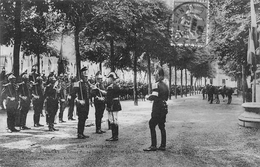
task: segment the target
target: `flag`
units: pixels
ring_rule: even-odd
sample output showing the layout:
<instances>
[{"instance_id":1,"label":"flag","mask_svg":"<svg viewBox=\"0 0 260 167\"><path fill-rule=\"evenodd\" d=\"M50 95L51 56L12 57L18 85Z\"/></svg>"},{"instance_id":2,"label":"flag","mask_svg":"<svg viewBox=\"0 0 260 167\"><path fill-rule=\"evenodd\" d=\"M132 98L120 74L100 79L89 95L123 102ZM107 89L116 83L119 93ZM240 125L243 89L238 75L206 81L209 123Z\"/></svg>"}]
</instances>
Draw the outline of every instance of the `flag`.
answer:
<instances>
[{"instance_id":1,"label":"flag","mask_svg":"<svg viewBox=\"0 0 260 167\"><path fill-rule=\"evenodd\" d=\"M249 30L248 45L247 59L247 63L252 65L253 64L253 60L255 55L255 49L254 45L253 36L251 29Z\"/></svg>"},{"instance_id":2,"label":"flag","mask_svg":"<svg viewBox=\"0 0 260 167\"><path fill-rule=\"evenodd\" d=\"M253 65L255 64L255 51L258 46L257 37L257 30L256 15L255 11L254 4L253 0L250 0L251 14L251 29L249 30L248 45L247 59L247 63Z\"/></svg>"},{"instance_id":3,"label":"flag","mask_svg":"<svg viewBox=\"0 0 260 167\"><path fill-rule=\"evenodd\" d=\"M251 0L250 4L251 10L251 27L257 27L256 18L256 16L254 4L253 0Z\"/></svg>"},{"instance_id":4,"label":"flag","mask_svg":"<svg viewBox=\"0 0 260 167\"><path fill-rule=\"evenodd\" d=\"M51 68L52 63L49 57L48 62L48 70L50 74Z\"/></svg>"},{"instance_id":5,"label":"flag","mask_svg":"<svg viewBox=\"0 0 260 167\"><path fill-rule=\"evenodd\" d=\"M4 67L8 62L7 57L5 56Z\"/></svg>"}]
</instances>

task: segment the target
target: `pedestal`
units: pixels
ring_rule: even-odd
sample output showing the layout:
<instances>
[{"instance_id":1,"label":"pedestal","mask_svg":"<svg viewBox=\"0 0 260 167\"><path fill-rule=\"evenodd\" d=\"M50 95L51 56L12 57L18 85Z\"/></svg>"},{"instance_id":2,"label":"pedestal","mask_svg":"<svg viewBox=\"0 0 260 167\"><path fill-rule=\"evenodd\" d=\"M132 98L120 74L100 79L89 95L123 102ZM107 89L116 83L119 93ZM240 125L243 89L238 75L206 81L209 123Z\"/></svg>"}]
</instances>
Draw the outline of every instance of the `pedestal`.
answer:
<instances>
[{"instance_id":1,"label":"pedestal","mask_svg":"<svg viewBox=\"0 0 260 167\"><path fill-rule=\"evenodd\" d=\"M242 106L245 110L245 112L243 113L238 117L239 121L239 125L240 125L244 127L260 128L260 104L259 102L257 103L243 103Z\"/></svg>"}]
</instances>

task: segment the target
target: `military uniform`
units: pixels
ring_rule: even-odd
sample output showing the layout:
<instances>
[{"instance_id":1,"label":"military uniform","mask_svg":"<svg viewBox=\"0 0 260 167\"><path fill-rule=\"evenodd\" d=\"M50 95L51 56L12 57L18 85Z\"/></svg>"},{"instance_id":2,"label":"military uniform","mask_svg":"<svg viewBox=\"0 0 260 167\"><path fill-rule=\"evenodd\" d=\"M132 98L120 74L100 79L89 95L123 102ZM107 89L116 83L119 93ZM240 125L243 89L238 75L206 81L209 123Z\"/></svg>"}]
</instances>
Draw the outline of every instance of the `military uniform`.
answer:
<instances>
[{"instance_id":1,"label":"military uniform","mask_svg":"<svg viewBox=\"0 0 260 167\"><path fill-rule=\"evenodd\" d=\"M161 132L161 144L159 148L158 149L161 150L165 150L166 144L166 132L165 128L166 116L168 112L168 107L166 101L168 100L169 90L168 86L160 79L153 87L153 91L152 95L149 96L148 100L152 100L153 102L151 117L150 122L149 120L149 125L151 136L151 146L143 151L153 151L157 150L157 144L156 132L155 127L158 125ZM163 69L159 70L159 75L163 75L162 77L164 78L164 74L162 70Z\"/></svg>"},{"instance_id":2,"label":"military uniform","mask_svg":"<svg viewBox=\"0 0 260 167\"><path fill-rule=\"evenodd\" d=\"M6 103L7 119L7 124L8 132L16 132L20 130L15 129L15 117L18 111L19 99L17 89L18 91L18 87L15 83L15 75L14 77L12 73L8 78L9 81L10 82L5 85L3 85L2 98L5 99L6 99Z\"/></svg>"},{"instance_id":3,"label":"military uniform","mask_svg":"<svg viewBox=\"0 0 260 167\"><path fill-rule=\"evenodd\" d=\"M234 92L232 88L227 88L226 90L226 94L228 98L228 103L226 104L231 104L232 99L232 95Z\"/></svg>"},{"instance_id":4,"label":"military uniform","mask_svg":"<svg viewBox=\"0 0 260 167\"><path fill-rule=\"evenodd\" d=\"M107 88L106 105L107 105L106 108L108 112L109 120L111 127L112 135L113 136L105 141L117 141L118 139L119 130L118 123L118 112L122 110L121 105L119 100L120 90L119 86L116 83L112 82ZM113 81L116 80L118 78L116 74L113 72L111 72L107 77L112 79Z\"/></svg>"},{"instance_id":5,"label":"military uniform","mask_svg":"<svg viewBox=\"0 0 260 167\"><path fill-rule=\"evenodd\" d=\"M79 139L84 139L89 137L90 136L85 136L84 133L85 123L88 117L89 112L90 90L90 86L87 80L87 76L83 73L88 69L85 67L81 69L82 77L83 79L77 82L77 84L75 84L74 90L74 94L77 95L76 104L76 106L77 110L76 110L78 117L78 126L77 135Z\"/></svg>"},{"instance_id":6,"label":"military uniform","mask_svg":"<svg viewBox=\"0 0 260 167\"><path fill-rule=\"evenodd\" d=\"M68 103L69 107L68 112L68 120L75 120L73 117L74 108L75 104L75 100L76 96L75 93L73 93L74 86L75 80L74 78L71 78L69 87L66 89L68 89L67 93L68 91Z\"/></svg>"},{"instance_id":7,"label":"military uniform","mask_svg":"<svg viewBox=\"0 0 260 167\"><path fill-rule=\"evenodd\" d=\"M59 122L61 123L66 122L63 119L63 114L65 109L67 105L67 84L65 80L61 80L60 82L61 86L60 84L61 88L59 94L59 101L60 107L59 118Z\"/></svg>"},{"instance_id":8,"label":"military uniform","mask_svg":"<svg viewBox=\"0 0 260 167\"><path fill-rule=\"evenodd\" d=\"M33 118L34 123L34 127L37 127L44 126L40 124L40 117L42 113L43 109L44 99L44 90L42 84L42 79L39 75L36 79L36 81L32 86L31 90L32 94L32 101L34 113Z\"/></svg>"},{"instance_id":9,"label":"military uniform","mask_svg":"<svg viewBox=\"0 0 260 167\"><path fill-rule=\"evenodd\" d=\"M96 89L93 89L92 93L94 97L95 114L96 131L96 133L101 134L105 132L101 130L101 124L105 108L105 96L106 94L105 89L101 81L95 84ZM97 80L100 79L102 79L102 76L96 76Z\"/></svg>"},{"instance_id":10,"label":"military uniform","mask_svg":"<svg viewBox=\"0 0 260 167\"><path fill-rule=\"evenodd\" d=\"M20 108L19 106L20 114L20 124L22 130L31 129L27 127L26 124L27 115L30 108L31 100L31 93L29 87L30 87L28 82L28 78L26 78L26 73L22 73L24 74L21 74L22 80L23 81L20 85L19 83L18 93L20 98Z\"/></svg>"},{"instance_id":11,"label":"military uniform","mask_svg":"<svg viewBox=\"0 0 260 167\"><path fill-rule=\"evenodd\" d=\"M45 92L44 97L46 100L45 106L46 108L46 113L47 121L49 129L49 131L53 131L58 130L54 128L54 122L56 113L57 115L58 105L58 93L56 89L54 88L54 84L53 82L55 81L54 77L51 77L50 82L52 82L51 84L47 85Z\"/></svg>"}]
</instances>

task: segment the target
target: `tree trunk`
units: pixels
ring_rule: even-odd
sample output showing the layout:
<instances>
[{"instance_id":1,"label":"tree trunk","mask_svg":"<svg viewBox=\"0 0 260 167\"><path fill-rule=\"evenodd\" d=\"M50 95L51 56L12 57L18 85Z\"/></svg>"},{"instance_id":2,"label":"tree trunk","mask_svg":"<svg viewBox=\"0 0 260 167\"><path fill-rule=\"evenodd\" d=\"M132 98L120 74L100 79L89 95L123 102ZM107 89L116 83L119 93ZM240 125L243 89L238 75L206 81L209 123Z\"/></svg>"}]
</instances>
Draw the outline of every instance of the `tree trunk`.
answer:
<instances>
[{"instance_id":1,"label":"tree trunk","mask_svg":"<svg viewBox=\"0 0 260 167\"><path fill-rule=\"evenodd\" d=\"M81 64L81 60L79 48L79 27L77 23L75 26L74 38L76 39L74 41L75 45L76 61L76 65L77 71L76 69L78 77L80 77L81 73L80 75Z\"/></svg>"},{"instance_id":2,"label":"tree trunk","mask_svg":"<svg viewBox=\"0 0 260 167\"><path fill-rule=\"evenodd\" d=\"M112 72L115 72L114 57L114 41L111 37L110 42L110 55L111 67L110 67Z\"/></svg>"},{"instance_id":3,"label":"tree trunk","mask_svg":"<svg viewBox=\"0 0 260 167\"><path fill-rule=\"evenodd\" d=\"M185 67L185 95L187 98L187 69Z\"/></svg>"},{"instance_id":4,"label":"tree trunk","mask_svg":"<svg viewBox=\"0 0 260 167\"><path fill-rule=\"evenodd\" d=\"M100 62L99 65L99 70L101 73L102 76L102 62Z\"/></svg>"},{"instance_id":5,"label":"tree trunk","mask_svg":"<svg viewBox=\"0 0 260 167\"><path fill-rule=\"evenodd\" d=\"M150 60L151 62L150 58L150 54L147 54L148 68L148 72L147 70L148 76L148 94L151 94L151 89L152 91L151 84L152 86L151 81L151 64Z\"/></svg>"},{"instance_id":6,"label":"tree trunk","mask_svg":"<svg viewBox=\"0 0 260 167\"><path fill-rule=\"evenodd\" d=\"M245 69L245 65L242 65L242 88L243 86L242 93L243 103L247 102L246 101L246 84Z\"/></svg>"},{"instance_id":7,"label":"tree trunk","mask_svg":"<svg viewBox=\"0 0 260 167\"><path fill-rule=\"evenodd\" d=\"M138 101L137 94L138 94L137 89L137 56L135 55L138 55L134 52L133 51L134 63L134 92L133 90L134 96L134 105L137 106L138 105Z\"/></svg>"},{"instance_id":8,"label":"tree trunk","mask_svg":"<svg viewBox=\"0 0 260 167\"><path fill-rule=\"evenodd\" d=\"M14 10L15 17L14 21L15 27L15 33L14 42L13 59L13 69L14 75L15 75L17 79L19 75L20 66L19 68L20 63L19 58L20 60L20 55L21 37L21 26L20 22L21 18L21 0L16 0L15 3L15 12Z\"/></svg>"},{"instance_id":9,"label":"tree trunk","mask_svg":"<svg viewBox=\"0 0 260 167\"><path fill-rule=\"evenodd\" d=\"M181 69L181 97L183 97L183 69Z\"/></svg>"},{"instance_id":10,"label":"tree trunk","mask_svg":"<svg viewBox=\"0 0 260 167\"><path fill-rule=\"evenodd\" d=\"M177 67L175 65L175 97L177 100Z\"/></svg>"},{"instance_id":11,"label":"tree trunk","mask_svg":"<svg viewBox=\"0 0 260 167\"><path fill-rule=\"evenodd\" d=\"M41 54L37 53L37 70L38 74L41 74L40 69L40 63L41 65L40 60L40 55Z\"/></svg>"},{"instance_id":12,"label":"tree trunk","mask_svg":"<svg viewBox=\"0 0 260 167\"><path fill-rule=\"evenodd\" d=\"M192 74L190 72L190 97L192 94Z\"/></svg>"},{"instance_id":13,"label":"tree trunk","mask_svg":"<svg viewBox=\"0 0 260 167\"><path fill-rule=\"evenodd\" d=\"M172 67L170 63L169 66L169 98L171 101L171 86L172 72Z\"/></svg>"}]
</instances>

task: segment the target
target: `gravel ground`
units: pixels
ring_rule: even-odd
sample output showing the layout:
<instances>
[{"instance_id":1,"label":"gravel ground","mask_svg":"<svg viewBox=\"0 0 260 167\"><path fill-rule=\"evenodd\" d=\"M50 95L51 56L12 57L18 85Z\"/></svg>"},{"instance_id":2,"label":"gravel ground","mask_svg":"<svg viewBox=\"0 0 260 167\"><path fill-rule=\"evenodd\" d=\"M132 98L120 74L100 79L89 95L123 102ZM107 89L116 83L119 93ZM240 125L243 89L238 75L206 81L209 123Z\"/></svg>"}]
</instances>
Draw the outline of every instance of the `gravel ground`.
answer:
<instances>
[{"instance_id":1,"label":"gravel ground","mask_svg":"<svg viewBox=\"0 0 260 167\"><path fill-rule=\"evenodd\" d=\"M123 110L119 114L119 141L115 142L108 142L104 139L111 137L111 132L107 130L107 115L105 112L102 124L103 128L108 133L100 134L95 134L94 117L94 108L91 108L85 131L85 135L89 135L91 137L83 140L76 139L77 121L68 121L62 124L59 123L55 126L61 131L53 132L47 131L47 126L39 128L34 128L16 133L6 133L6 115L4 111L0 111L0 167L12 166L23 167L49 167L53 166L57 167L106 166L138 166L142 167L149 166L185 167L222 166L236 166L240 167L255 166L259 166L260 162L260 131L257 129L240 127L238 124L238 116L243 113L242 102L241 97L233 97L233 101L231 105L227 105L222 99L220 104L208 104L207 100L202 100L202 95L196 95L175 99L174 97L168 101L169 109L166 126L167 134L167 151L145 152L142 150L150 145L150 135L148 123L150 116L152 103L148 101L139 101L139 106L134 106L132 101L122 101L122 106ZM32 111L30 111L27 121L28 126L32 126ZM157 136L158 142L160 145L160 132L157 127ZM41 123L45 125L45 117L41 117Z\"/></svg>"}]
</instances>

